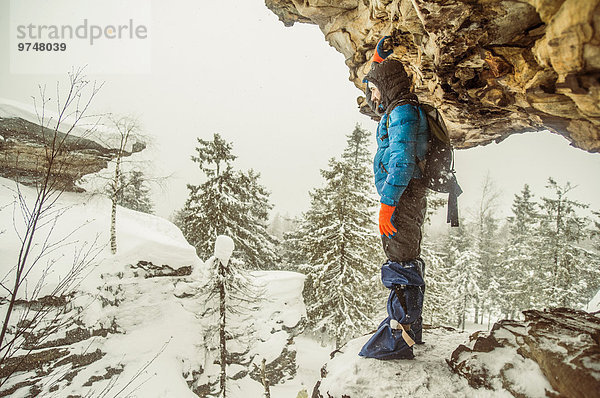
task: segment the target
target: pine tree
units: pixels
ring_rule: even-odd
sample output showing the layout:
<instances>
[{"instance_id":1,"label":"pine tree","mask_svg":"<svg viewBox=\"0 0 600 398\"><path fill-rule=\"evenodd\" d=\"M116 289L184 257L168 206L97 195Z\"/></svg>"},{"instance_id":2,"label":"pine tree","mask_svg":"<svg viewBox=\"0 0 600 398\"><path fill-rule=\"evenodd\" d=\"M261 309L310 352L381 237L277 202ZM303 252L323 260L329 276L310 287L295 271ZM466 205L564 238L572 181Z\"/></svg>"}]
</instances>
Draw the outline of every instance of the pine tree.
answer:
<instances>
[{"instance_id":1,"label":"pine tree","mask_svg":"<svg viewBox=\"0 0 600 398\"><path fill-rule=\"evenodd\" d=\"M303 267L307 264L308 260L306 255L309 251L302 246L305 242L308 231L304 229L303 221L306 214L301 217L296 217L291 223L292 227L290 230L283 233L283 239L281 243L281 249L282 255L286 264L286 269L304 273L306 271Z\"/></svg>"},{"instance_id":2,"label":"pine tree","mask_svg":"<svg viewBox=\"0 0 600 398\"><path fill-rule=\"evenodd\" d=\"M463 221L458 228L449 228L449 232L445 240L444 254L443 258L447 268L447 279L450 285L449 295L447 301L447 307L448 311L456 325L464 330L466 319L466 315L470 308L474 308L474 302L479 296L481 290L478 283L481 279L481 261L478 252L473 246L474 237L468 231Z\"/></svg>"},{"instance_id":3,"label":"pine tree","mask_svg":"<svg viewBox=\"0 0 600 398\"><path fill-rule=\"evenodd\" d=\"M425 263L425 271L424 273L426 285L425 297L423 307L423 322L433 325L445 324L450 325L454 324L454 320L448 309L449 301L453 294L452 290L453 288L448 278L448 274L449 268L445 261L444 252L445 235L439 233L434 235L430 235L431 217L438 209L446 206L447 199L439 197L440 195L430 190L427 197L427 214L425 220L425 226L423 231L424 237L421 246L421 256Z\"/></svg>"},{"instance_id":4,"label":"pine tree","mask_svg":"<svg viewBox=\"0 0 600 398\"><path fill-rule=\"evenodd\" d=\"M200 185L188 184L189 196L177 219L186 239L195 247L199 256L207 259L212 253L212 244L218 235L224 234L230 236L234 241L236 249L235 257L240 259L249 267L255 269L270 269L279 261L275 251L276 238L267 233L268 213L272 206L269 202L269 192L258 182L260 175L252 170L244 173L233 169L232 162L237 158L232 152L232 144L223 140L219 134L215 134L212 141L198 139L197 156L192 157L206 177L206 181Z\"/></svg>"},{"instance_id":5,"label":"pine tree","mask_svg":"<svg viewBox=\"0 0 600 398\"><path fill-rule=\"evenodd\" d=\"M259 304L264 293L253 278L244 269L242 263L236 259L225 259L215 258L216 254L206 262L204 283L198 291L197 301L203 305L203 311L200 315L204 321L203 342L207 355L208 363L218 363L220 366L219 383L210 383L206 386L212 391L206 395L222 398L227 397L227 390L226 386L229 379L226 372L227 365L236 364L248 366L252 360L249 356L252 345L256 339L253 321L253 312L259 309ZM233 350L230 342L235 342Z\"/></svg>"},{"instance_id":6,"label":"pine tree","mask_svg":"<svg viewBox=\"0 0 600 398\"><path fill-rule=\"evenodd\" d=\"M541 244L536 254L542 263L543 285L544 293L547 298L546 305L580 308L585 305L593 293L583 275L594 272L588 260L588 252L581 247L582 242L586 236L586 228L589 223L588 219L578 214L581 210L586 209L588 205L569 199L568 195L574 187L568 182L562 187L553 179L549 177L547 187L551 191L552 197L542 197L540 222L538 232L539 239Z\"/></svg>"},{"instance_id":7,"label":"pine tree","mask_svg":"<svg viewBox=\"0 0 600 398\"><path fill-rule=\"evenodd\" d=\"M479 278L477 282L478 290L477 294L473 296L474 318L474 323L483 323L484 312L487 312L489 317L492 311L493 303L501 292L495 289L496 285L491 283L497 276L498 269L497 265L498 261L499 241L498 237L499 225L498 219L495 216L500 194L488 173L483 181L481 195L478 208L477 208L473 227L474 237L474 245L473 249L480 265Z\"/></svg>"},{"instance_id":8,"label":"pine tree","mask_svg":"<svg viewBox=\"0 0 600 398\"><path fill-rule=\"evenodd\" d=\"M376 229L373 210L376 205L371 178L370 159L367 145L368 133L357 125L352 133L347 136L347 145L340 160L331 158L328 169L320 171L326 182L325 188L315 189L311 194L311 207L303 216L298 231L287 236L296 249L293 258L304 261L307 265L302 268L308 275L305 285L305 298L309 323L316 330L322 330L334 338L338 347L347 339L364 332L375 325L371 318L375 306L380 304L373 296L373 292L382 289L373 285L378 278L378 250L380 245Z\"/></svg>"},{"instance_id":9,"label":"pine tree","mask_svg":"<svg viewBox=\"0 0 600 398\"><path fill-rule=\"evenodd\" d=\"M587 281L590 288L590 293L593 297L600 288L600 212L596 211L592 212L595 217L592 229L590 231L590 237L592 241L592 249L590 253L589 251L587 256L589 263L584 272L584 279Z\"/></svg>"},{"instance_id":10,"label":"pine tree","mask_svg":"<svg viewBox=\"0 0 600 398\"><path fill-rule=\"evenodd\" d=\"M590 237L592 240L593 244L593 248L599 255L600 253L600 211L592 211L593 215L596 217L593 223L593 227L590 231Z\"/></svg>"},{"instance_id":11,"label":"pine tree","mask_svg":"<svg viewBox=\"0 0 600 398\"><path fill-rule=\"evenodd\" d=\"M123 174L121 174L121 184L122 188L117 197L117 203L122 206L134 210L150 214L153 214L153 204L150 195L150 190L146 185L146 181L143 172L134 170L127 177Z\"/></svg>"},{"instance_id":12,"label":"pine tree","mask_svg":"<svg viewBox=\"0 0 600 398\"><path fill-rule=\"evenodd\" d=\"M539 244L537 227L540 217L538 207L530 190L529 185L525 184L520 194L515 194L511 209L513 214L508 217L509 239L506 246L500 252L501 264L501 274L499 279L504 291L500 301L501 311L508 317L514 317L519 311L541 306L543 298L536 284L531 283L532 280L539 280L543 278L536 252L536 248Z\"/></svg>"},{"instance_id":13,"label":"pine tree","mask_svg":"<svg viewBox=\"0 0 600 398\"><path fill-rule=\"evenodd\" d=\"M423 308L423 321L432 325L447 324L453 324L454 322L448 310L449 298L452 297L452 286L448 278L448 267L444 260L443 254L439 251L427 240L422 243L422 249L421 256L424 260L426 265L425 273L426 289L425 298Z\"/></svg>"}]
</instances>

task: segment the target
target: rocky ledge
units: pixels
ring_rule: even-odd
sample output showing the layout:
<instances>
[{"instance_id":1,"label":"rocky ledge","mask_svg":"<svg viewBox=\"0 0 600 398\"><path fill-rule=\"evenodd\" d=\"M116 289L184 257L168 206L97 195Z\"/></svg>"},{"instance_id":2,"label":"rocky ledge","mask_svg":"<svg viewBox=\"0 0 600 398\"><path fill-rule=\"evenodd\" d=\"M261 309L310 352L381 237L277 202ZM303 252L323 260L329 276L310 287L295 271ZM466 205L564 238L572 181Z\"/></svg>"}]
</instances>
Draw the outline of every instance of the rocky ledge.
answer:
<instances>
[{"instance_id":1,"label":"rocky ledge","mask_svg":"<svg viewBox=\"0 0 600 398\"><path fill-rule=\"evenodd\" d=\"M487 336L480 332L473 334L469 345L460 345L453 353L448 363L454 371L465 377L471 386L477 388L496 389L504 388L517 397L546 396L584 397L596 396L600 390L600 318L586 312L563 308L557 308L544 311L533 310L524 312L525 322L505 320L496 323ZM545 376L549 384L531 383L532 376L540 372Z\"/></svg>"},{"instance_id":2,"label":"rocky ledge","mask_svg":"<svg viewBox=\"0 0 600 398\"><path fill-rule=\"evenodd\" d=\"M416 90L422 101L432 103L440 108L451 128L451 137L457 148L466 148L501 140L514 133L547 129L564 136L576 147L592 152L600 152L600 0L345 0L266 0L266 4L287 27L299 22L319 25L329 44L344 55L350 71L350 79L358 88L365 89L362 79L368 71L376 43L383 35L393 35L395 45L394 56L410 65L416 82ZM369 110L362 96L357 99L362 112L369 114Z\"/></svg>"},{"instance_id":3,"label":"rocky ledge","mask_svg":"<svg viewBox=\"0 0 600 398\"><path fill-rule=\"evenodd\" d=\"M47 162L48 150L55 135L53 130L31 122L19 117L0 117L0 176L16 180L26 185L33 185L43 177L47 170ZM68 191L80 191L76 184L79 179L85 175L95 173L107 167L108 162L117 156L117 150L108 148L92 140L62 133L58 131L56 135L57 142L64 141L64 150L59 153L55 163L53 173L61 187ZM138 146L134 151L144 149ZM132 154L127 152L123 156L128 156Z\"/></svg>"}]
</instances>

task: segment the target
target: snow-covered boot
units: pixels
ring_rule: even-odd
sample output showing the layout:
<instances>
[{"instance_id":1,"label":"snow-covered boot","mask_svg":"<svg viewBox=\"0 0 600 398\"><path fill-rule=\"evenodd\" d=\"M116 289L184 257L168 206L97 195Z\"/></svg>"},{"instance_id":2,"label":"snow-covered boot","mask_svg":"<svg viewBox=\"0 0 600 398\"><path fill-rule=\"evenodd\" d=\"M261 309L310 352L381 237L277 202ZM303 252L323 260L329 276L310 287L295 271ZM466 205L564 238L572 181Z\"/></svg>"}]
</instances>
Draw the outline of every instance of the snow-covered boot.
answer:
<instances>
[{"instance_id":1,"label":"snow-covered boot","mask_svg":"<svg viewBox=\"0 0 600 398\"><path fill-rule=\"evenodd\" d=\"M421 341L422 326L420 322L423 302L423 295L424 281L422 277L422 268L415 262L405 262L399 263L388 261L382 267L382 282L390 291L387 306L388 317L380 324L378 329L375 333L363 347L359 355L372 358L383 359L410 359L414 357L412 345Z\"/></svg>"}]
</instances>

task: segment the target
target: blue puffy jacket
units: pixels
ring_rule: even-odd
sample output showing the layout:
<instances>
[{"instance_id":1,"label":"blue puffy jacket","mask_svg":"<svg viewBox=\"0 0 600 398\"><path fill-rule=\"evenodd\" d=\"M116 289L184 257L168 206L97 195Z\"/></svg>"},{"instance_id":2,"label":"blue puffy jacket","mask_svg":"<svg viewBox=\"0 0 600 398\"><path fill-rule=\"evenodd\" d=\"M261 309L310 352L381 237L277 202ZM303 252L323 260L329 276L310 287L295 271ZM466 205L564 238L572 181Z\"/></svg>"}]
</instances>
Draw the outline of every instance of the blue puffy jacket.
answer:
<instances>
[{"instance_id":1,"label":"blue puffy jacket","mask_svg":"<svg viewBox=\"0 0 600 398\"><path fill-rule=\"evenodd\" d=\"M423 110L409 102L395 107L389 114L384 114L378 125L376 137L378 148L374 158L374 166L375 185L381 198L379 202L392 206L396 205L412 178L422 178L421 169L416 165L419 161L424 159L427 151L428 131L427 119Z\"/></svg>"}]
</instances>

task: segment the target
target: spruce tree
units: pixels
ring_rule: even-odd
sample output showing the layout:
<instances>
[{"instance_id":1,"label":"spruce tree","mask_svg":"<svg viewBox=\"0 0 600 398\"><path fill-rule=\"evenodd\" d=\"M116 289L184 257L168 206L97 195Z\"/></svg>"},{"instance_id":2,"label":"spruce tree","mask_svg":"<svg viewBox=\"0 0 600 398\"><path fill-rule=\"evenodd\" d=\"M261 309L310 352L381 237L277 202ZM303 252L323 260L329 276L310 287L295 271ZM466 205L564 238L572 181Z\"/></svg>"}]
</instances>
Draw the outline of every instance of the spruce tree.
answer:
<instances>
[{"instance_id":1,"label":"spruce tree","mask_svg":"<svg viewBox=\"0 0 600 398\"><path fill-rule=\"evenodd\" d=\"M448 278L448 267L444 260L443 253L437 250L435 246L428 241L422 242L422 249L421 256L424 260L426 265L425 273L426 289L425 298L423 306L423 321L432 325L447 324L453 324L454 322L448 310L449 298L452 297L452 291L453 287Z\"/></svg>"},{"instance_id":2,"label":"spruce tree","mask_svg":"<svg viewBox=\"0 0 600 398\"><path fill-rule=\"evenodd\" d=\"M596 211L592 212L595 217L592 228L590 232L590 237L592 241L592 249L587 256L589 263L584 274L584 279L587 280L590 288L590 293L593 297L600 288L600 212Z\"/></svg>"},{"instance_id":3,"label":"spruce tree","mask_svg":"<svg viewBox=\"0 0 600 398\"><path fill-rule=\"evenodd\" d=\"M196 301L201 305L202 311L197 315L202 318L204 326L202 332L203 344L206 351L206 364L220 364L219 382L210 382L210 375L202 375L200 379L206 383L202 387L211 391L204 394L208 397L226 398L227 394L226 384L230 378L227 374L227 366L235 364L248 367L252 359L250 351L257 339L253 313L260 309L260 302L263 298L264 292L251 275L244 271L243 264L236 258L217 258L216 248L215 254L206 261L202 280L203 284L197 288ZM221 246L227 242L221 236Z\"/></svg>"},{"instance_id":4,"label":"spruce tree","mask_svg":"<svg viewBox=\"0 0 600 398\"><path fill-rule=\"evenodd\" d=\"M536 253L539 242L537 227L540 218L538 206L530 189L529 185L525 184L520 194L515 194L511 209L513 214L507 218L509 233L509 238L507 244L501 251L500 256L502 260L500 264L501 273L499 280L504 289L500 302L501 311L508 317L515 317L519 311L541 306L543 298L538 284L531 283L532 280L542 280L543 276L541 272L539 260Z\"/></svg>"},{"instance_id":5,"label":"spruce tree","mask_svg":"<svg viewBox=\"0 0 600 398\"><path fill-rule=\"evenodd\" d=\"M308 264L302 268L308 275L305 285L305 297L309 324L316 330L322 330L334 338L338 348L345 340L365 332L375 325L372 319L375 306L381 305L372 292L384 290L375 285L379 272L379 241L374 220L375 202L370 168L371 160L367 146L369 133L357 125L352 133L347 136L347 145L340 160L331 159L328 168L320 171L326 182L325 188L315 189L311 194L311 207L303 216L297 231L287 236L296 248L293 258Z\"/></svg>"},{"instance_id":6,"label":"spruce tree","mask_svg":"<svg viewBox=\"0 0 600 398\"><path fill-rule=\"evenodd\" d=\"M447 269L447 278L451 287L449 293L447 307L456 325L464 330L466 321L466 314L470 308L474 308L475 300L479 297L481 290L479 284L481 277L481 259L477 250L473 245L474 237L467 229L465 225L461 222L459 228L449 228L449 232L445 240L444 259Z\"/></svg>"},{"instance_id":7,"label":"spruce tree","mask_svg":"<svg viewBox=\"0 0 600 398\"><path fill-rule=\"evenodd\" d=\"M496 285L491 283L497 276L498 269L497 265L498 261L499 239L498 240L499 222L495 215L498 206L499 192L488 173L483 180L481 195L478 207L475 214L475 219L472 226L474 237L474 245L473 249L479 262L480 267L479 272L479 278L477 282L478 292L473 297L474 319L474 323L483 323L483 317L485 312L490 316L492 311L493 303L501 292L496 290Z\"/></svg>"},{"instance_id":8,"label":"spruce tree","mask_svg":"<svg viewBox=\"0 0 600 398\"><path fill-rule=\"evenodd\" d=\"M245 172L235 171L232 164L236 157L232 152L232 144L226 141L218 134L214 134L213 141L198 139L197 156L192 157L206 177L206 181L200 185L188 184L189 196L184 207L177 217L185 237L196 249L200 258L208 258L212 252L212 245L217 236L222 234L230 236L234 241L236 250L234 256L242 261L247 267L255 269L268 269L274 267L279 260L275 252L276 239L267 232L268 213L272 206L269 201L269 192L258 182L260 175L252 170Z\"/></svg>"},{"instance_id":9,"label":"spruce tree","mask_svg":"<svg viewBox=\"0 0 600 398\"><path fill-rule=\"evenodd\" d=\"M595 250L598 255L600 255L600 211L592 211L592 212L595 217L593 224L594 225L591 230L590 233L590 238L592 239L593 245L593 249Z\"/></svg>"},{"instance_id":10,"label":"spruce tree","mask_svg":"<svg viewBox=\"0 0 600 398\"><path fill-rule=\"evenodd\" d=\"M433 325L446 324L450 325L455 323L448 309L449 299L452 295L452 286L448 278L448 268L444 256L444 249L445 235L440 233L434 235L430 234L431 218L434 213L447 204L447 199L442 197L434 191L430 190L427 195L427 213L425 219L425 226L423 231L424 237L421 244L421 256L425 263L425 277L426 287L425 298L423 306L423 322ZM460 224L464 221L460 219Z\"/></svg>"},{"instance_id":11,"label":"spruce tree","mask_svg":"<svg viewBox=\"0 0 600 398\"><path fill-rule=\"evenodd\" d=\"M151 214L153 213L153 204L150 195L150 190L147 186L143 172L134 169L128 176L121 174L122 182L121 184L122 188L117 200L119 205L138 211Z\"/></svg>"},{"instance_id":12,"label":"spruce tree","mask_svg":"<svg viewBox=\"0 0 600 398\"><path fill-rule=\"evenodd\" d=\"M553 179L549 177L547 187L552 192L550 197L542 197L540 222L538 232L539 239L541 244L536 254L542 263L543 284L544 294L547 299L546 305L580 308L585 305L591 297L592 289L583 276L589 273L594 274L594 270L590 268L587 251L582 248L582 243L586 236L586 228L589 222L587 218L579 214L587 205L567 197L574 187L568 182L562 187Z\"/></svg>"}]
</instances>

